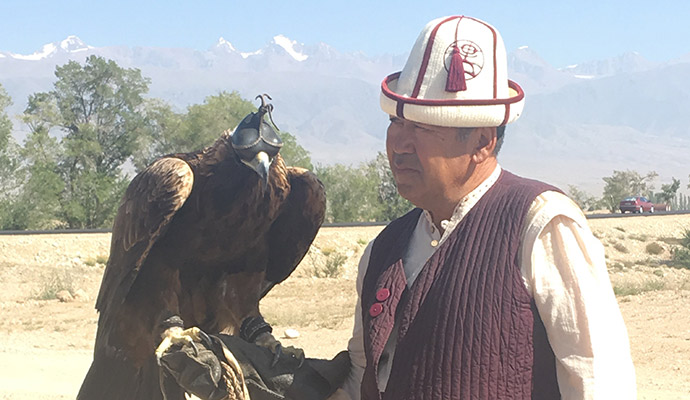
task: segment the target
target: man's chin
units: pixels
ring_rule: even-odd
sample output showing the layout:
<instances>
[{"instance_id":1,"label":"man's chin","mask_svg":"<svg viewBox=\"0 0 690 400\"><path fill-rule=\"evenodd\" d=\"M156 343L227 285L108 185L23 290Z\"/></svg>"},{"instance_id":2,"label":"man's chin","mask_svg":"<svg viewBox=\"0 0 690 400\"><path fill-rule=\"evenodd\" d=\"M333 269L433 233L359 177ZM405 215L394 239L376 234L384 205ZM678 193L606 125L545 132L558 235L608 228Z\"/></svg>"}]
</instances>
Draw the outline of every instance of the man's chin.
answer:
<instances>
[{"instance_id":1,"label":"man's chin","mask_svg":"<svg viewBox=\"0 0 690 400\"><path fill-rule=\"evenodd\" d=\"M409 201L415 204L415 200L420 191L420 185L415 183L407 182L397 182L397 186L398 192L400 196Z\"/></svg>"}]
</instances>

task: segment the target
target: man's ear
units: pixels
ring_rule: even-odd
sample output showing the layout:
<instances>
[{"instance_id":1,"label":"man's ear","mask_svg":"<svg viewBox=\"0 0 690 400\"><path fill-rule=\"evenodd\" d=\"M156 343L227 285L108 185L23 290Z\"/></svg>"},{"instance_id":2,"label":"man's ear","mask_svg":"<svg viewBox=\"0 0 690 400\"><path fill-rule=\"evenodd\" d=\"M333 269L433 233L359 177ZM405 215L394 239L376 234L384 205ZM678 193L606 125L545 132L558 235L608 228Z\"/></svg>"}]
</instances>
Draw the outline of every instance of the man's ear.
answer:
<instances>
[{"instance_id":1,"label":"man's ear","mask_svg":"<svg viewBox=\"0 0 690 400\"><path fill-rule=\"evenodd\" d=\"M473 161L478 164L493 156L497 141L496 132L496 127L481 127L479 128L475 128L475 135L479 135L477 137L476 146L472 155Z\"/></svg>"}]
</instances>

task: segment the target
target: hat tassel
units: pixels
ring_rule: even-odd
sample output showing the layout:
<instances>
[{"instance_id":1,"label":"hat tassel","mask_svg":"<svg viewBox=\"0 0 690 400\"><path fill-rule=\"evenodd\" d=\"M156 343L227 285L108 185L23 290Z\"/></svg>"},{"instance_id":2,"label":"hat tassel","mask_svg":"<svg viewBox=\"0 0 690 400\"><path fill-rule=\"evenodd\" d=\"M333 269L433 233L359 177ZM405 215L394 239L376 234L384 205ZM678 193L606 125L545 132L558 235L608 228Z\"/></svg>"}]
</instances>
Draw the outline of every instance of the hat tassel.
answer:
<instances>
[{"instance_id":1,"label":"hat tassel","mask_svg":"<svg viewBox=\"0 0 690 400\"><path fill-rule=\"evenodd\" d=\"M452 52L450 65L448 77L445 89L448 92L458 92L467 90L464 67L464 61L457 46L454 46Z\"/></svg>"}]
</instances>

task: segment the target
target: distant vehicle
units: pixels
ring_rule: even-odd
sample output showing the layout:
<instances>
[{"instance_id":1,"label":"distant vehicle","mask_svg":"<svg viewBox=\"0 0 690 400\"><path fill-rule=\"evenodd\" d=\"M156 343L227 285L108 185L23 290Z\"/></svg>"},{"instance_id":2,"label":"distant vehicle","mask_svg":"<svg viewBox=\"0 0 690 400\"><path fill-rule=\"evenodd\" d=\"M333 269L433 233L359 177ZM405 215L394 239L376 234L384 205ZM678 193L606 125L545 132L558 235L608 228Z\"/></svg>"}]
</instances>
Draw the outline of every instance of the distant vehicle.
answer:
<instances>
[{"instance_id":1,"label":"distant vehicle","mask_svg":"<svg viewBox=\"0 0 690 400\"><path fill-rule=\"evenodd\" d=\"M650 201L645 197L639 196L633 196L631 197L626 197L625 199L621 200L619 206L621 213L631 212L632 213L639 213L648 212L652 213L656 211L667 211L667 205L662 203L654 203Z\"/></svg>"}]
</instances>

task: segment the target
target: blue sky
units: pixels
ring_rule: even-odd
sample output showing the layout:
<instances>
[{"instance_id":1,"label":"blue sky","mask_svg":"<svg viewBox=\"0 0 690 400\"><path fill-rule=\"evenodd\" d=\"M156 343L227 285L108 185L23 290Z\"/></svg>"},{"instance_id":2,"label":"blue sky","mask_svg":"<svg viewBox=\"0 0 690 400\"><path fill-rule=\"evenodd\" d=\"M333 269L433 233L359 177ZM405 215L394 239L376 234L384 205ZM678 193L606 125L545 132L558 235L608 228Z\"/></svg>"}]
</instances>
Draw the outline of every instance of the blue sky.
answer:
<instances>
[{"instance_id":1,"label":"blue sky","mask_svg":"<svg viewBox=\"0 0 690 400\"><path fill-rule=\"evenodd\" d=\"M496 26L502 34L509 52L522 45L528 45L556 68L584 61L606 58L635 50L652 61L665 61L690 53L690 2L682 0L638 1L603 0L557 1L514 0L510 1L439 1L435 0L399 1L354 0L326 1L227 0L223 1L139 0L104 1L92 0L1 0L0 5L0 50L27 55L41 49L42 44L61 40L70 35L76 35L91 46L121 45L136 46L184 47L203 50L209 48L222 36L243 52L258 50L279 33L304 44L324 42L343 52L362 51L370 55L387 53L398 54L407 52L425 23L439 16L462 14L480 18Z\"/></svg>"}]
</instances>

